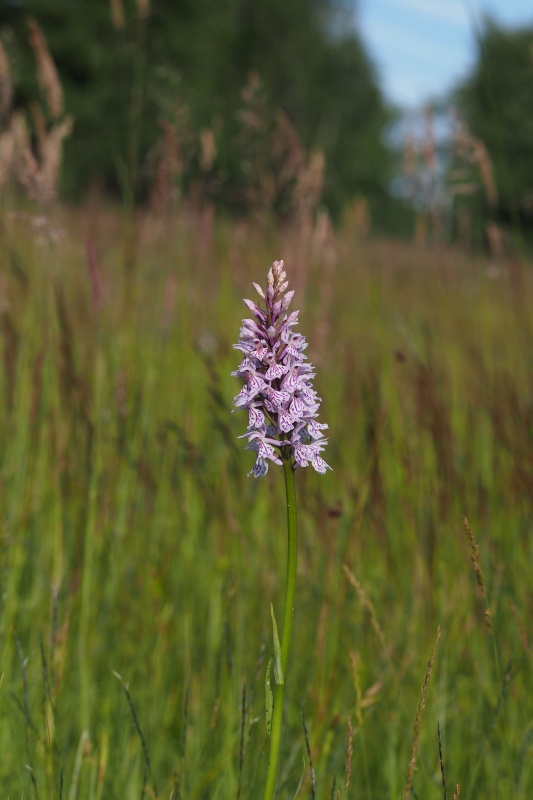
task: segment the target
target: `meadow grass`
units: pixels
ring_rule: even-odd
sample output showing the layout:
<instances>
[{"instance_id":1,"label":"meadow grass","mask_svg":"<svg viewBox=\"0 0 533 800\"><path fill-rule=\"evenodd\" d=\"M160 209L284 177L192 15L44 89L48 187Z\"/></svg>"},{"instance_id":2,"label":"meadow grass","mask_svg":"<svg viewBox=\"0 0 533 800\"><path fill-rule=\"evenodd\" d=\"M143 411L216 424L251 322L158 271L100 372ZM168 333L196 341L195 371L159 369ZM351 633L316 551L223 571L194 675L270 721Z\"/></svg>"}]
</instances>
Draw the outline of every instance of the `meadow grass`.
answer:
<instances>
[{"instance_id":1,"label":"meadow grass","mask_svg":"<svg viewBox=\"0 0 533 800\"><path fill-rule=\"evenodd\" d=\"M254 457L242 449L245 416L230 411L239 386L230 375L240 360L233 348L249 289L284 252L284 233L219 221L207 232L192 214L166 222L141 215L132 224L110 209L62 211L37 230L26 215L2 224L0 275L2 350L0 364L0 570L0 798L116 800L145 797L221 800L261 796L268 756L264 682L271 646L270 602L281 616L286 542L283 475L273 469L262 482L246 477ZM301 778L300 798L442 798L442 762L450 798L461 783L460 797L529 799L533 794L532 568L533 564L533 373L531 361L533 277L530 267L509 259L495 266L457 252L421 250L395 242L358 240L348 230L338 236L336 266L325 269L318 253L300 283L301 331L307 335L330 435L328 475L297 474L300 528L298 590L278 789L279 798L293 798ZM441 634L420 717L421 693L439 625ZM415 727L416 769L406 790Z\"/></svg>"}]
</instances>

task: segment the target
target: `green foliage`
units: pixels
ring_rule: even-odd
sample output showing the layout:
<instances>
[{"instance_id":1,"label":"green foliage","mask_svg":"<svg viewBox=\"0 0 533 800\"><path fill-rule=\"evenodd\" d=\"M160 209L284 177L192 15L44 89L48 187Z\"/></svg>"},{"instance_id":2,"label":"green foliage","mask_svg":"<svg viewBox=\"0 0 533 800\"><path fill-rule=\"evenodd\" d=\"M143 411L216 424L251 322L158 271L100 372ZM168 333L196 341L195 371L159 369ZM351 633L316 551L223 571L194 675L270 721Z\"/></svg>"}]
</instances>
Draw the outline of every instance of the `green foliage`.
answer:
<instances>
[{"instance_id":1,"label":"green foliage","mask_svg":"<svg viewBox=\"0 0 533 800\"><path fill-rule=\"evenodd\" d=\"M457 91L456 98L461 113L474 135L484 142L494 166L496 182L499 194L497 212L501 218L516 224L521 217L524 221L531 221L533 210L533 119L531 104L531 87L533 80L533 29L508 30L500 27L492 20L486 19L479 36L476 63L471 75Z\"/></svg>"},{"instance_id":2,"label":"green foliage","mask_svg":"<svg viewBox=\"0 0 533 800\"><path fill-rule=\"evenodd\" d=\"M386 195L392 162L381 135L390 118L379 89L377 78L357 32L347 26L341 35L335 25L340 10L333 0L260 0L200 0L184 3L154 0L147 15L139 15L136 2L125 2L124 25L113 27L110 3L65 3L60 0L27 0L2 11L3 25L12 27L18 42L17 68L19 103L24 105L37 95L34 61L27 46L26 16L35 15L46 36L64 84L68 110L76 119L75 131L66 145L62 188L68 196L79 196L94 181L133 198L145 197L153 177L153 162L162 119L174 123L187 108L187 127L180 124L178 132L184 165L181 182L188 187L207 177L202 173L197 135L201 128L213 128L217 139L216 180L207 181L207 191L228 207L244 201L239 193L243 171L238 110L241 105L241 93L252 72L258 74L265 90L264 127L268 131L280 109L288 115L306 149L324 149L327 169L325 200L335 214L354 194L365 195L377 207Z\"/></svg>"},{"instance_id":3,"label":"green foliage","mask_svg":"<svg viewBox=\"0 0 533 800\"><path fill-rule=\"evenodd\" d=\"M132 231L111 210L61 214L35 233L30 218L14 217L1 236L2 342L0 353L0 572L2 580L0 599L0 785L5 796L79 800L129 800L143 796L254 799L261 795L268 753L264 683L272 631L268 602L279 603L285 582L286 526L282 470L271 469L265 481L245 478L253 457L240 446L245 419L231 411L237 355L232 349L244 311L241 300L284 247L280 238L263 239L255 227L217 225L209 235L203 219L175 218L165 228L160 219L138 217ZM413 797L442 798L436 721L440 722L449 797L461 782L461 797L529 799L533 793L531 718L533 700L531 637L527 626L532 614L533 385L529 363L533 285L531 269L487 276L486 265L451 252L423 253L396 243L358 245L345 235L336 272L320 263L300 275L302 318L330 431L329 459L335 472L322 477L304 470L296 475L300 517L299 568L293 647L286 679L286 734L282 743L279 797L294 797L306 752L300 709L303 702L319 797L401 797L421 688L438 625L442 633L420 728ZM461 517L467 513L479 551L495 634L489 635ZM96 251L89 274L83 244L89 238ZM310 793L307 770L301 797ZM345 762L351 751L350 786Z\"/></svg>"}]
</instances>

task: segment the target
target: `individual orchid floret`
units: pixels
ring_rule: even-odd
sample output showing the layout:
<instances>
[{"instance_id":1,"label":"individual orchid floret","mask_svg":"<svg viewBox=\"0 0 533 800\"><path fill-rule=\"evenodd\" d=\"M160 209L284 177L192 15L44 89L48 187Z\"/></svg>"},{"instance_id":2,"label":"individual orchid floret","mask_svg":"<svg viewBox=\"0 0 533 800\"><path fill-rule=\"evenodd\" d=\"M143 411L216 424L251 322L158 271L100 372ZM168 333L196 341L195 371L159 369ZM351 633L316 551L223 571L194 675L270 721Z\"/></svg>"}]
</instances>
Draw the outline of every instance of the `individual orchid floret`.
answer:
<instances>
[{"instance_id":1,"label":"individual orchid floret","mask_svg":"<svg viewBox=\"0 0 533 800\"><path fill-rule=\"evenodd\" d=\"M292 330L298 323L298 311L287 313L295 291L289 291L283 261L275 261L269 271L265 290L254 282L254 286L265 307L248 300L243 300L254 318L243 320L238 343L233 347L243 353L242 363L232 375L244 379L245 383L234 401L235 408L247 408L249 419L248 429L244 437L248 438L247 448L257 453L256 462L250 474L260 478L267 473L269 461L282 465L282 458L290 457L294 468L311 466L322 475L330 468L319 454L324 450L327 440L322 432L329 426L317 421L320 399L311 385L315 374L303 351L308 347L305 338Z\"/></svg>"}]
</instances>

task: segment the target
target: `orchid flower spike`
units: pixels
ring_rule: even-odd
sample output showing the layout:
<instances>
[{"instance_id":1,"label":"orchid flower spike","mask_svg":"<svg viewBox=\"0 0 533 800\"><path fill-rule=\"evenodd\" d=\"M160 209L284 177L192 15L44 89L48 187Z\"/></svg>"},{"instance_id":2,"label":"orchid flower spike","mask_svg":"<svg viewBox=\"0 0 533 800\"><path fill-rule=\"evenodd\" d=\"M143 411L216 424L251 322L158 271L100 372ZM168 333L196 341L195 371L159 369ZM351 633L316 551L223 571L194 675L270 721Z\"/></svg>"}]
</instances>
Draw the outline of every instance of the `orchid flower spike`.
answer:
<instances>
[{"instance_id":1,"label":"orchid flower spike","mask_svg":"<svg viewBox=\"0 0 533 800\"><path fill-rule=\"evenodd\" d=\"M247 449L256 452L256 462L250 473L257 477L266 475L270 461L282 465L282 457L289 452L294 468L311 466L321 475L331 468L320 456L327 442L322 432L328 425L317 422L320 400L311 384L315 374L303 351L308 347L305 338L293 330L298 321L298 311L287 312L295 291L287 291L288 285L283 261L275 261L268 272L266 288L253 284L265 307L244 299L254 318L243 320L238 343L233 347L243 353L242 363L232 375L245 379L243 387L234 400L235 408L247 409L249 418L247 432L241 438L248 437Z\"/></svg>"}]
</instances>

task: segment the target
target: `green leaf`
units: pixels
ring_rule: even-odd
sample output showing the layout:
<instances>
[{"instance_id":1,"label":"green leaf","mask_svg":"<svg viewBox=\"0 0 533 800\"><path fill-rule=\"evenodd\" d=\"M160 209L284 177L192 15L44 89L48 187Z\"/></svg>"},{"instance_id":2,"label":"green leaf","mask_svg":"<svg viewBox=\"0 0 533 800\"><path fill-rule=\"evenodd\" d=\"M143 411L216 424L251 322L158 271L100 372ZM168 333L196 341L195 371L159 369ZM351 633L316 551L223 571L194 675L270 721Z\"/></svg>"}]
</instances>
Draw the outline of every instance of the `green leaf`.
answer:
<instances>
[{"instance_id":1,"label":"green leaf","mask_svg":"<svg viewBox=\"0 0 533 800\"><path fill-rule=\"evenodd\" d=\"M304 757L303 762L303 772L298 785L295 793L292 800L296 800L300 792L304 779L306 771L306 762Z\"/></svg>"},{"instance_id":2,"label":"green leaf","mask_svg":"<svg viewBox=\"0 0 533 800\"><path fill-rule=\"evenodd\" d=\"M274 652L274 678L276 685L280 685L284 684L284 678L282 662L281 648L277 626L272 603L271 606L271 613L273 628Z\"/></svg>"}]
</instances>

